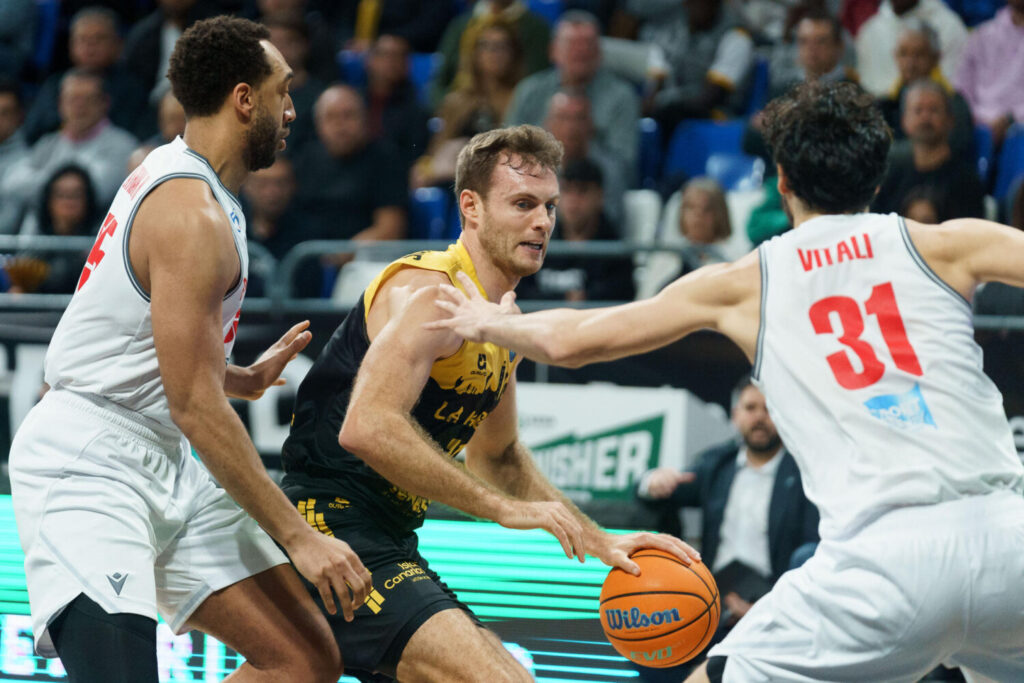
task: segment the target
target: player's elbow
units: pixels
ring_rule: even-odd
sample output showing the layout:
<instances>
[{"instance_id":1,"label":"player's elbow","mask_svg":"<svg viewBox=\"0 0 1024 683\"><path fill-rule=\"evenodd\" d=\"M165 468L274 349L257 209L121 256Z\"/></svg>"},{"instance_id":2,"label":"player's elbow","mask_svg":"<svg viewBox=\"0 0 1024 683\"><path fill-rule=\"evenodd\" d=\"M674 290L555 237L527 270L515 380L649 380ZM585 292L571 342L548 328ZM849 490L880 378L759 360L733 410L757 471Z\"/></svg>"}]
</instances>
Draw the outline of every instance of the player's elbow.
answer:
<instances>
[{"instance_id":1,"label":"player's elbow","mask_svg":"<svg viewBox=\"0 0 1024 683\"><path fill-rule=\"evenodd\" d=\"M540 344L545 363L562 367L577 368L586 364L586 359L580 348L569 339L567 335L556 332L547 336Z\"/></svg>"},{"instance_id":2,"label":"player's elbow","mask_svg":"<svg viewBox=\"0 0 1024 683\"><path fill-rule=\"evenodd\" d=\"M350 406L341 427L338 437L338 444L347 451L362 458L371 452L372 428L364 411Z\"/></svg>"}]
</instances>

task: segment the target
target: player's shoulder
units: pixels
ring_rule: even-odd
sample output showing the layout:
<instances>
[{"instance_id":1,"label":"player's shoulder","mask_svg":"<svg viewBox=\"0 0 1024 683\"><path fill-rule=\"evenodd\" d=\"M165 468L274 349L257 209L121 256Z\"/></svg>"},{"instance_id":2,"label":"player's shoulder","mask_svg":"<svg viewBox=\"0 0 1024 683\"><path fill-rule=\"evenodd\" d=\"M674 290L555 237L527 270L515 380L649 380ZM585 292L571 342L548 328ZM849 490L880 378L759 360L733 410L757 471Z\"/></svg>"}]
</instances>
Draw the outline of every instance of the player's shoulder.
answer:
<instances>
[{"instance_id":1,"label":"player's shoulder","mask_svg":"<svg viewBox=\"0 0 1024 683\"><path fill-rule=\"evenodd\" d=\"M180 253L207 251L209 256L220 258L233 258L235 253L228 218L216 200L209 185L200 178L175 178L166 181L154 188L143 200L139 207L131 228L133 242L142 241L148 251L157 256L168 251Z\"/></svg>"},{"instance_id":2,"label":"player's shoulder","mask_svg":"<svg viewBox=\"0 0 1024 683\"><path fill-rule=\"evenodd\" d=\"M142 220L150 216L157 217L162 224L194 225L204 227L225 223L228 219L217 201L209 184L205 179L193 177L179 177L166 180L151 190L141 202L138 215Z\"/></svg>"}]
</instances>

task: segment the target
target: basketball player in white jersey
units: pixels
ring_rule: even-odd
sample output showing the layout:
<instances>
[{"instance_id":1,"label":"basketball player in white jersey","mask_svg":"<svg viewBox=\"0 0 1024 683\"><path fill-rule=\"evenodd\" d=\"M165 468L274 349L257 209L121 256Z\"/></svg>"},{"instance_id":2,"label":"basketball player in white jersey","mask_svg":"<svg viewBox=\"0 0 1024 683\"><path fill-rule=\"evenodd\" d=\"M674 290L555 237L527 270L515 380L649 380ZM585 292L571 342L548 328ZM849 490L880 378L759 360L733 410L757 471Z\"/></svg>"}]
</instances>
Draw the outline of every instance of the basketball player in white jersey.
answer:
<instances>
[{"instance_id":1,"label":"basketball player in white jersey","mask_svg":"<svg viewBox=\"0 0 1024 683\"><path fill-rule=\"evenodd\" d=\"M175 632L201 629L242 654L247 661L229 678L234 681L337 681L343 666L327 622L272 537L288 552L296 568L317 587L333 613L336 596L347 619L367 595L370 577L348 545L311 529L267 474L227 396L255 398L277 380L283 368L310 340L304 324L297 325L247 369L228 364L248 275L244 219L235 194L249 172L271 165L295 115L288 89L291 72L264 27L244 20L221 17L194 24L175 45L168 76L188 119L184 136L152 152L122 185L101 228L73 298L55 332L46 358L45 377L51 388L18 430L10 454L13 500L22 545L37 651L44 656L60 655L73 683L157 683L155 620L159 612Z\"/></svg>"},{"instance_id":2,"label":"basketball player in white jersey","mask_svg":"<svg viewBox=\"0 0 1024 683\"><path fill-rule=\"evenodd\" d=\"M821 545L804 567L785 574L690 678L694 681L916 681L941 662L961 666L970 676L1005 681L1024 681L1024 468L1017 456L998 390L982 371L982 352L974 341L969 301L980 282L997 281L1024 287L1024 232L981 220L956 220L937 226L920 225L893 215L864 214L884 171L891 136L870 97L851 84L814 83L801 86L766 109L766 131L779 171L778 185L796 228L734 263L708 266L678 280L652 299L607 309L556 310L518 316L511 298L496 304L449 287L443 305L453 317L439 323L474 341L489 340L545 363L576 366L651 350L705 327L730 337L749 357L781 436L797 459L808 497L821 511Z\"/></svg>"}]
</instances>

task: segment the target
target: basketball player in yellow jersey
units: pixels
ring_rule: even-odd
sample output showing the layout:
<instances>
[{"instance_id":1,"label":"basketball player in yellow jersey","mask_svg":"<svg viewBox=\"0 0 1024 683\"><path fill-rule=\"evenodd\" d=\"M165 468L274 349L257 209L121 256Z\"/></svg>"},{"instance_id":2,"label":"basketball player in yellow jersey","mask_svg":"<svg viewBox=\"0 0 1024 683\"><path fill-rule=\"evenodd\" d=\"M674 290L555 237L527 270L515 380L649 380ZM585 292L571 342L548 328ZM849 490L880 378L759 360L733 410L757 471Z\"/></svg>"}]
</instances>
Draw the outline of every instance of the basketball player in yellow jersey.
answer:
<instances>
[{"instance_id":1,"label":"basketball player in yellow jersey","mask_svg":"<svg viewBox=\"0 0 1024 683\"><path fill-rule=\"evenodd\" d=\"M513 353L494 344L467 342L448 330L428 331L423 325L445 315L434 303L441 284L453 284L461 272L480 295L514 307L512 291L519 279L540 269L555 220L561 145L548 133L534 126L521 126L477 135L459 155L456 186L463 224L462 238L445 252L420 252L394 262L366 289L361 302L337 329L299 389L291 432L282 452L286 475L282 487L313 526L350 544L372 574L374 589L351 623L327 614L341 650L347 672L364 680L439 681L528 681L529 675L429 568L418 552L416 534L431 499L514 529L545 529L557 538L568 558L594 555L608 564L637 572L628 554L639 547L661 547L688 562L698 554L675 537L653 534L611 535L599 529L542 476L518 438ZM466 467L451 461L465 446Z\"/></svg>"}]
</instances>

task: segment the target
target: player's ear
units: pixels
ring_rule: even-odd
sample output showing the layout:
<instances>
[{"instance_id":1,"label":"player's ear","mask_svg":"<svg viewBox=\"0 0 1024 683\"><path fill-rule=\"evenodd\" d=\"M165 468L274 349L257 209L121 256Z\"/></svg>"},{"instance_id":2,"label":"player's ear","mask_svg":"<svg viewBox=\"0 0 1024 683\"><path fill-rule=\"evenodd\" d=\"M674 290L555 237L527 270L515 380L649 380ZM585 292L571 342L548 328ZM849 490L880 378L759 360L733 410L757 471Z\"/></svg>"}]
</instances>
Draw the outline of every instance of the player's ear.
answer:
<instances>
[{"instance_id":1,"label":"player's ear","mask_svg":"<svg viewBox=\"0 0 1024 683\"><path fill-rule=\"evenodd\" d=\"M463 230L472 222L475 225L479 225L482 199L479 194L472 190L467 189L463 189L459 196L459 207L462 213L463 219Z\"/></svg>"},{"instance_id":2,"label":"player's ear","mask_svg":"<svg viewBox=\"0 0 1024 683\"><path fill-rule=\"evenodd\" d=\"M256 108L256 92L254 88L247 83L237 83L230 96L234 108L239 117L246 123L251 119L252 115Z\"/></svg>"},{"instance_id":3,"label":"player's ear","mask_svg":"<svg viewBox=\"0 0 1024 683\"><path fill-rule=\"evenodd\" d=\"M791 191L788 185L788 180L780 164L776 164L777 170L777 187L780 194L785 195Z\"/></svg>"}]
</instances>

